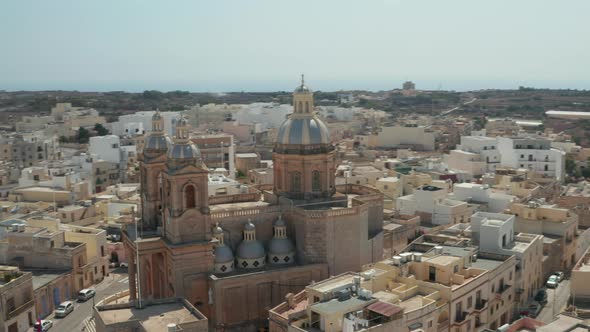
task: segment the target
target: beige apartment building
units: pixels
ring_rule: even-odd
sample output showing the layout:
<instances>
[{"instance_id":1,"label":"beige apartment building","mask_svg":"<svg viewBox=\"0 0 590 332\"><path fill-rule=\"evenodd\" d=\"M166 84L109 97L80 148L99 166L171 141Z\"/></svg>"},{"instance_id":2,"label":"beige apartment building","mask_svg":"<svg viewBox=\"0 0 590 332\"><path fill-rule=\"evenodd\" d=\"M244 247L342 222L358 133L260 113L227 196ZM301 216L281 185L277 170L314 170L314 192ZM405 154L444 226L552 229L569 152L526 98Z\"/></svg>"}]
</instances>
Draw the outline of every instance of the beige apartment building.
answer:
<instances>
[{"instance_id":1,"label":"beige apartment building","mask_svg":"<svg viewBox=\"0 0 590 332\"><path fill-rule=\"evenodd\" d=\"M571 296L574 301L574 306L576 301L588 303L590 299L590 282L588 282L590 279L590 248L588 248L572 269L571 278L570 288Z\"/></svg>"},{"instance_id":2,"label":"beige apartment building","mask_svg":"<svg viewBox=\"0 0 590 332\"><path fill-rule=\"evenodd\" d=\"M361 273L345 273L308 286L302 293L286 295L286 301L269 311L270 332L303 331L323 331L328 332L351 331L411 331L420 329L427 332L436 331L460 332L475 331L487 328L495 329L511 320L514 293L515 257L511 256L478 253L476 247L462 246L449 246L415 242L401 255L364 267Z\"/></svg>"},{"instance_id":3,"label":"beige apartment building","mask_svg":"<svg viewBox=\"0 0 590 332\"><path fill-rule=\"evenodd\" d=\"M558 208L552 205L542 205L532 201L526 204L520 203L513 203L510 208L510 213L515 215L515 230L519 232L544 235L544 242L543 255L548 257L544 261L543 272L543 276L547 277L552 273L556 271L565 271L570 269L577 262L576 255L578 232L578 220L577 216L566 209Z\"/></svg>"},{"instance_id":4,"label":"beige apartment building","mask_svg":"<svg viewBox=\"0 0 590 332\"><path fill-rule=\"evenodd\" d=\"M0 266L0 332L23 332L28 330L35 322L35 309L33 297L33 286L31 273L27 272L21 272L18 267L8 266Z\"/></svg>"},{"instance_id":5,"label":"beige apartment building","mask_svg":"<svg viewBox=\"0 0 590 332\"><path fill-rule=\"evenodd\" d=\"M65 234L67 232L60 230L52 230L45 227L30 226L26 224L22 223L13 225L4 233L4 237L0 242L0 264L31 268L66 269L72 269L74 280L70 294L79 290L90 286L94 284L93 265L89 264L86 249L86 244L81 242L74 242L66 241Z\"/></svg>"}]
</instances>

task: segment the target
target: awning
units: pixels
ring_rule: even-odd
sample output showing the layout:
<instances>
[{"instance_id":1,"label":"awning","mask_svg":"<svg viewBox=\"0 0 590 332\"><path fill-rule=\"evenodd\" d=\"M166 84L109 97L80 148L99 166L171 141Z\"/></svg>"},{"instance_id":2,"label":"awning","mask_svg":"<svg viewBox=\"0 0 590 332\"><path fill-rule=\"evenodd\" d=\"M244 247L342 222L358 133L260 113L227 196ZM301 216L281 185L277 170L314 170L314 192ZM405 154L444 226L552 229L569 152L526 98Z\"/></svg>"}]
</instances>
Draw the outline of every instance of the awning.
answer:
<instances>
[{"instance_id":1,"label":"awning","mask_svg":"<svg viewBox=\"0 0 590 332\"><path fill-rule=\"evenodd\" d=\"M386 317L391 317L396 314L404 310L400 307L396 305L389 303L381 301L377 301L367 307L368 310L379 314Z\"/></svg>"}]
</instances>

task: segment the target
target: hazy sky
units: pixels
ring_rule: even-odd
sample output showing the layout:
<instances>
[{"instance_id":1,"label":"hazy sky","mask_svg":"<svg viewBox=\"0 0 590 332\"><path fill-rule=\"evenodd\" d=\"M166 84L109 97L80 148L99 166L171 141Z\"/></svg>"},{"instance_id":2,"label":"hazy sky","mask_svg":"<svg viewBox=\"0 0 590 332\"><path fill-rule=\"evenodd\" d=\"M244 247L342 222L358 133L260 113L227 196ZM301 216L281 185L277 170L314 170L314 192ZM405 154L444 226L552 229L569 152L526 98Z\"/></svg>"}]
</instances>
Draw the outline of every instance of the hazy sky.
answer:
<instances>
[{"instance_id":1,"label":"hazy sky","mask_svg":"<svg viewBox=\"0 0 590 332\"><path fill-rule=\"evenodd\" d=\"M416 81L418 88L468 89L517 86L522 84L536 86L590 89L590 0L547 1L543 0L388 0L328 1L234 0L189 1L107 0L94 1L70 0L4 0L0 5L0 89L142 90L146 89L206 91L265 90L290 90L296 85L300 73L305 73L311 88L326 90L358 88L376 90L397 87L406 79Z\"/></svg>"}]
</instances>

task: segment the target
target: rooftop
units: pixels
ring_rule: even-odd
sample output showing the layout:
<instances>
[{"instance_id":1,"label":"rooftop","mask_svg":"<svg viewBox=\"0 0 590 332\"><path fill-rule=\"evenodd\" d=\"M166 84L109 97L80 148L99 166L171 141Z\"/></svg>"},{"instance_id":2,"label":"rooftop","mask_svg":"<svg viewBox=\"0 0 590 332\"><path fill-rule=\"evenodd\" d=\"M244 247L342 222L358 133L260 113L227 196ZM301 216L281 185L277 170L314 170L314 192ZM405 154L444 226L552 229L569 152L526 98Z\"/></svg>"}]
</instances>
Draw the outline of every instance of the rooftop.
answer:
<instances>
[{"instance_id":1,"label":"rooftop","mask_svg":"<svg viewBox=\"0 0 590 332\"><path fill-rule=\"evenodd\" d=\"M203 320L207 320L200 312L193 308L187 306L188 301L177 301L173 302L149 305L141 309L133 307L129 307L118 309L105 309L101 310L100 306L97 306L100 317L106 325L130 321L137 321L147 331L166 331L168 324L174 324L179 325Z\"/></svg>"}]
</instances>

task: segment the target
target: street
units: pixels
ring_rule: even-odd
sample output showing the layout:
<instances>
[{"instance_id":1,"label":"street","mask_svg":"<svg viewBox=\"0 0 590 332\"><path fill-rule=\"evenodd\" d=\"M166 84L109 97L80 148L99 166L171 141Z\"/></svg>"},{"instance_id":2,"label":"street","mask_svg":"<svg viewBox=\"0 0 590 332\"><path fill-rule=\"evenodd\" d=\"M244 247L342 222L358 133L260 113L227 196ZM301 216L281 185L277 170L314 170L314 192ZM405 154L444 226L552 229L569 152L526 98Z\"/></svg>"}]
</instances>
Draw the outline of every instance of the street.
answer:
<instances>
[{"instance_id":1,"label":"street","mask_svg":"<svg viewBox=\"0 0 590 332\"><path fill-rule=\"evenodd\" d=\"M545 305L536 319L546 323L548 323L554 320L554 317L564 310L569 298L570 294L570 280L565 279L559 284L558 288L554 289L548 288L547 291L547 304Z\"/></svg>"},{"instance_id":2,"label":"street","mask_svg":"<svg viewBox=\"0 0 590 332\"><path fill-rule=\"evenodd\" d=\"M53 326L49 331L82 331L85 325L84 321L92 315L92 304L98 302L104 298L111 295L124 290L128 289L128 279L127 270L119 268L111 271L110 275L105 278L102 282L93 287L96 291L96 295L94 299L91 299L85 302L78 302L74 300L75 310L64 318L55 318L53 313L50 315L44 319L53 321ZM35 332L32 327L27 331L31 332Z\"/></svg>"}]
</instances>

